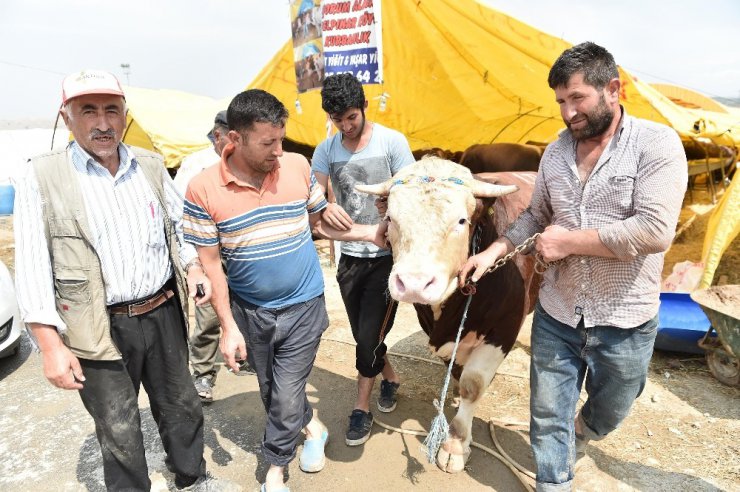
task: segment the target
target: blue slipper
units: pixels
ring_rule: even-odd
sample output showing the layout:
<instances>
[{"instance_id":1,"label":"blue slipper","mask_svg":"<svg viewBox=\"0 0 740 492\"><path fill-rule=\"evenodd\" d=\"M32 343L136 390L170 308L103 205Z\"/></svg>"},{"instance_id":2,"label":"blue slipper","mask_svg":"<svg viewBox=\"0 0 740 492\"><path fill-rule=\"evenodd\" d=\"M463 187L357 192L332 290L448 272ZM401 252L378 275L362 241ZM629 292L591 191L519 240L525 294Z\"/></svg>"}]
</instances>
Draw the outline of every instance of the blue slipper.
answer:
<instances>
[{"instance_id":1,"label":"blue slipper","mask_svg":"<svg viewBox=\"0 0 740 492\"><path fill-rule=\"evenodd\" d=\"M321 471L325 465L325 460L326 462L324 451L326 443L328 439L328 431L324 430L319 438L308 439L304 441L304 445L299 458L300 469L305 472L312 473Z\"/></svg>"},{"instance_id":2,"label":"blue slipper","mask_svg":"<svg viewBox=\"0 0 740 492\"><path fill-rule=\"evenodd\" d=\"M271 491L272 492L290 492L289 488L288 487L284 487L279 489ZM262 484L261 487L260 492L267 492L266 485L267 484Z\"/></svg>"}]
</instances>

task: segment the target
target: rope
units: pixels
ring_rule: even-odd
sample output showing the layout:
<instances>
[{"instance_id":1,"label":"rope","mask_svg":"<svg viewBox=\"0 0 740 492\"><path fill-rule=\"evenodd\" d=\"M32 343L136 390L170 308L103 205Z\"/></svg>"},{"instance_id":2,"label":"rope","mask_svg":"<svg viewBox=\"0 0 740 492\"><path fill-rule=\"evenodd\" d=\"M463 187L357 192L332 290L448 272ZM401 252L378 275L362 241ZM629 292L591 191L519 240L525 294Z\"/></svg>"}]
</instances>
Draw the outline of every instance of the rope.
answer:
<instances>
[{"instance_id":1,"label":"rope","mask_svg":"<svg viewBox=\"0 0 740 492\"><path fill-rule=\"evenodd\" d=\"M522 485L525 490L529 492L533 491L532 486L521 476L524 475L533 479L535 478L534 474L522 466L510 457L505 452L499 453L485 446L473 441L470 445L489 454L503 463L514 475ZM419 430L405 429L391 426L375 419L373 423L384 429L403 434L418 436L429 436L427 432ZM493 441L499 451L503 451L495 436L492 420L489 423L489 429ZM511 423L511 425L517 425L520 423Z\"/></svg>"},{"instance_id":2,"label":"rope","mask_svg":"<svg viewBox=\"0 0 740 492\"><path fill-rule=\"evenodd\" d=\"M385 355L390 355L398 357L411 359L435 365L444 366L445 364L438 360L430 359L419 356L397 352L387 351ZM352 346L356 346L356 343L354 342L323 336L320 340L344 344ZM528 379L528 376L504 371L497 370L496 375L500 375L523 379ZM215 364L224 364L219 362Z\"/></svg>"},{"instance_id":3,"label":"rope","mask_svg":"<svg viewBox=\"0 0 740 492\"><path fill-rule=\"evenodd\" d=\"M422 445L426 447L428 462L433 463L441 445L447 438L449 431L449 425L444 414L444 405L459 344L461 336L468 313L468 310L475 292L475 287L473 286L462 292L467 295L467 299L461 321L456 335L455 342L448 366L441 394L439 399L434 399L433 404L438 412L432 421L431 427L428 435ZM472 240L471 249L473 254L477 253L481 232L480 227L476 227Z\"/></svg>"},{"instance_id":4,"label":"rope","mask_svg":"<svg viewBox=\"0 0 740 492\"><path fill-rule=\"evenodd\" d=\"M454 363L461 335L467 315L468 309L472 300L472 295L468 295L463 315L456 337L455 343L448 366L441 394L439 400L435 399L433 403L438 413L433 419L429 433L423 444L427 450L427 456L429 463L433 463L436 455L441 445L447 438L449 430L449 426L444 413L444 404L451 377L451 373Z\"/></svg>"}]
</instances>

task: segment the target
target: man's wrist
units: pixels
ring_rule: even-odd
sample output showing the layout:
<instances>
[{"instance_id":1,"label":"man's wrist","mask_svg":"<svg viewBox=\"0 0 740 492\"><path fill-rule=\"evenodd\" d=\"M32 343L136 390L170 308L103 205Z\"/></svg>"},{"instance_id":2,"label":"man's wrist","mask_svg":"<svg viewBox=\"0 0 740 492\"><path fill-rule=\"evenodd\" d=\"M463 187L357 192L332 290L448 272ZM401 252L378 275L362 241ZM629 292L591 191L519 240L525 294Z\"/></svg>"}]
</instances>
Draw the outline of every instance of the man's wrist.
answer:
<instances>
[{"instance_id":1,"label":"man's wrist","mask_svg":"<svg viewBox=\"0 0 740 492\"><path fill-rule=\"evenodd\" d=\"M199 267L202 272L206 272L203 266L198 257L196 257L193 259L185 265L184 270L185 274L187 275L192 267Z\"/></svg>"}]
</instances>

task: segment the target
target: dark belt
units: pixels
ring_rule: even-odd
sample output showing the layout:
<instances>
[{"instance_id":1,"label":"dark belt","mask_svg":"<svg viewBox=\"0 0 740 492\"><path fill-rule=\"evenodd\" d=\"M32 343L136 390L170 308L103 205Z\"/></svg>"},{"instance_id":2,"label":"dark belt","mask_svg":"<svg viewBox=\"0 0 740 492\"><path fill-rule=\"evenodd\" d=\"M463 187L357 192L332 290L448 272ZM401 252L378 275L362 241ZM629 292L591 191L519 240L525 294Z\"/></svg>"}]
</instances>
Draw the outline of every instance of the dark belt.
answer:
<instances>
[{"instance_id":1,"label":"dark belt","mask_svg":"<svg viewBox=\"0 0 740 492\"><path fill-rule=\"evenodd\" d=\"M137 301L127 304L117 304L108 308L111 314L126 314L130 317L138 316L150 312L161 305L174 296L173 290L164 288L156 294L142 301Z\"/></svg>"}]
</instances>

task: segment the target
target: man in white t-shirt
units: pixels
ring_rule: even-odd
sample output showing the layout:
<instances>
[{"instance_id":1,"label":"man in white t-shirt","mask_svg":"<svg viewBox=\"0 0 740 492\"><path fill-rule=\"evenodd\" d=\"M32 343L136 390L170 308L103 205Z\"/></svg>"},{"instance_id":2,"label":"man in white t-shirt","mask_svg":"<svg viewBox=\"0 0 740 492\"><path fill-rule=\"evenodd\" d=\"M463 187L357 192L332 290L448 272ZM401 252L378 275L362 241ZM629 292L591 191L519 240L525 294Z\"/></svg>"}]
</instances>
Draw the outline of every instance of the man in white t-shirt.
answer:
<instances>
[{"instance_id":1,"label":"man in white t-shirt","mask_svg":"<svg viewBox=\"0 0 740 492\"><path fill-rule=\"evenodd\" d=\"M377 184L385 181L414 160L406 138L399 132L369 121L365 117L367 102L361 83L351 74L340 74L327 77L321 91L322 105L339 132L318 145L313 155L312 168L318 182L326 189L330 176L337 202L328 204L321 218L335 229L347 230L354 224L378 224L380 217L373 196L355 191L354 184ZM358 395L352 412L346 437L346 445L359 446L368 440L373 421L369 406L370 395L377 375L383 374L377 408L382 412L392 412L396 407L399 378L385 355L387 350L384 340L394 321L396 306L387 294L388 279L392 266L392 257L390 251L365 242L347 242L341 244L341 254L337 271L337 279L356 343L356 366L358 370Z\"/></svg>"}]
</instances>

